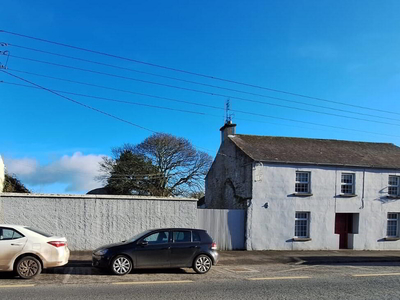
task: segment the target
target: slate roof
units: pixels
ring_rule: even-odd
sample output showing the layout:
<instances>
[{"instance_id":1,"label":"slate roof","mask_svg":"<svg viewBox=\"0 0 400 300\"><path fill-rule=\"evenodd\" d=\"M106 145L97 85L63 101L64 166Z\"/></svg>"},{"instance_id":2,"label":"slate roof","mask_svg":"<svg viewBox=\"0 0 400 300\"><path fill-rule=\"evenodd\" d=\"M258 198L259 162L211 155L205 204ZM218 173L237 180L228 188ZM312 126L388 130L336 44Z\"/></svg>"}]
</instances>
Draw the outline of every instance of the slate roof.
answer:
<instances>
[{"instance_id":1,"label":"slate roof","mask_svg":"<svg viewBox=\"0 0 400 300\"><path fill-rule=\"evenodd\" d=\"M339 140L317 139L282 137L266 136L244 135L238 135L229 136L230 140L254 161L258 161L278 163L327 165L390 169L400 169L400 147L390 143L380 143L358 142Z\"/></svg>"}]
</instances>

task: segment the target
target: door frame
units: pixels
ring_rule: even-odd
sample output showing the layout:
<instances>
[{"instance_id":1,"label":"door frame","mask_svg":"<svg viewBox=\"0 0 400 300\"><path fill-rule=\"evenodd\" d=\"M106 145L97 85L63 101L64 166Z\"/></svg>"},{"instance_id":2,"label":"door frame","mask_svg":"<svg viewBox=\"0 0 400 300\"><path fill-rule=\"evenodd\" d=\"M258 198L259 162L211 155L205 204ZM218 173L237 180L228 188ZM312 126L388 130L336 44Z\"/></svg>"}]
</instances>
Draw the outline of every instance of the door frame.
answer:
<instances>
[{"instance_id":1,"label":"door frame","mask_svg":"<svg viewBox=\"0 0 400 300\"><path fill-rule=\"evenodd\" d=\"M353 222L354 217L355 213L335 213L335 224L334 233L339 235L339 249L354 249L349 247L349 235L354 233Z\"/></svg>"}]
</instances>

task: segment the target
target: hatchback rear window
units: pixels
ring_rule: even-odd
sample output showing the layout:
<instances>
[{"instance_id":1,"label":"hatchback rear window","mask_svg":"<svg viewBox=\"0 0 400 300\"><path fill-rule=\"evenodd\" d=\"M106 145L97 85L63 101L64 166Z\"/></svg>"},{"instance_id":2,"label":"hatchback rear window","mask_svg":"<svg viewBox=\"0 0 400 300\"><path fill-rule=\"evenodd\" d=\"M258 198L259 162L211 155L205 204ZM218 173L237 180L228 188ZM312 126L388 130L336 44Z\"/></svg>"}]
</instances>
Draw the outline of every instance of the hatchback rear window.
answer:
<instances>
[{"instance_id":1,"label":"hatchback rear window","mask_svg":"<svg viewBox=\"0 0 400 300\"><path fill-rule=\"evenodd\" d=\"M199 242L201 241L200 234L196 231L194 231L192 232L193 242Z\"/></svg>"},{"instance_id":2,"label":"hatchback rear window","mask_svg":"<svg viewBox=\"0 0 400 300\"><path fill-rule=\"evenodd\" d=\"M177 232L173 232L173 241L176 242L191 242L191 232L189 231L175 231Z\"/></svg>"},{"instance_id":3,"label":"hatchback rear window","mask_svg":"<svg viewBox=\"0 0 400 300\"><path fill-rule=\"evenodd\" d=\"M52 237L52 235L45 233L39 230L27 227L24 228L26 229L33 232L43 236L46 237Z\"/></svg>"}]
</instances>

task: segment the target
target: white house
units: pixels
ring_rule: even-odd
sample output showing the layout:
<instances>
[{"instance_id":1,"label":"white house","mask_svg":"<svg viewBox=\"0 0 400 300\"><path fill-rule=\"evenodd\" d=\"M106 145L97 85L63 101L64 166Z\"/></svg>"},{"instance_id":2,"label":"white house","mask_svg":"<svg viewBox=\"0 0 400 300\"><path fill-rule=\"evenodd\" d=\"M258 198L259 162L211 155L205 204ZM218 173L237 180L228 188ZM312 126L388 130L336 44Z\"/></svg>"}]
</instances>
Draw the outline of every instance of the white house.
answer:
<instances>
[{"instance_id":1,"label":"white house","mask_svg":"<svg viewBox=\"0 0 400 300\"><path fill-rule=\"evenodd\" d=\"M0 194L3 191L5 176L4 164L1 154L0 156Z\"/></svg>"},{"instance_id":2,"label":"white house","mask_svg":"<svg viewBox=\"0 0 400 300\"><path fill-rule=\"evenodd\" d=\"M247 210L246 233L246 250L317 250L328 249L387 250L400 248L400 148L390 143L373 143L332 140L245 135L235 134L235 124L227 123L221 129L221 147L206 178L206 207L226 209L239 208Z\"/></svg>"}]
</instances>

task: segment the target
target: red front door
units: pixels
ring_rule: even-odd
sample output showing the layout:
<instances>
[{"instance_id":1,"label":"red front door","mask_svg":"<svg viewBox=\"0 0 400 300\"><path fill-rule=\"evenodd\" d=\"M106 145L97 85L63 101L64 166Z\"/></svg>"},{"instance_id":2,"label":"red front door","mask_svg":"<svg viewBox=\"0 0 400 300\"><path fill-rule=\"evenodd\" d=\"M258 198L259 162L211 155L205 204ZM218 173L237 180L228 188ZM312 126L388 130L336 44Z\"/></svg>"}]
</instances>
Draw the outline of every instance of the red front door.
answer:
<instances>
[{"instance_id":1,"label":"red front door","mask_svg":"<svg viewBox=\"0 0 400 300\"><path fill-rule=\"evenodd\" d=\"M339 249L348 249L348 234L352 232L352 214L350 213L338 213L336 214L335 223L335 234L339 234Z\"/></svg>"}]
</instances>

